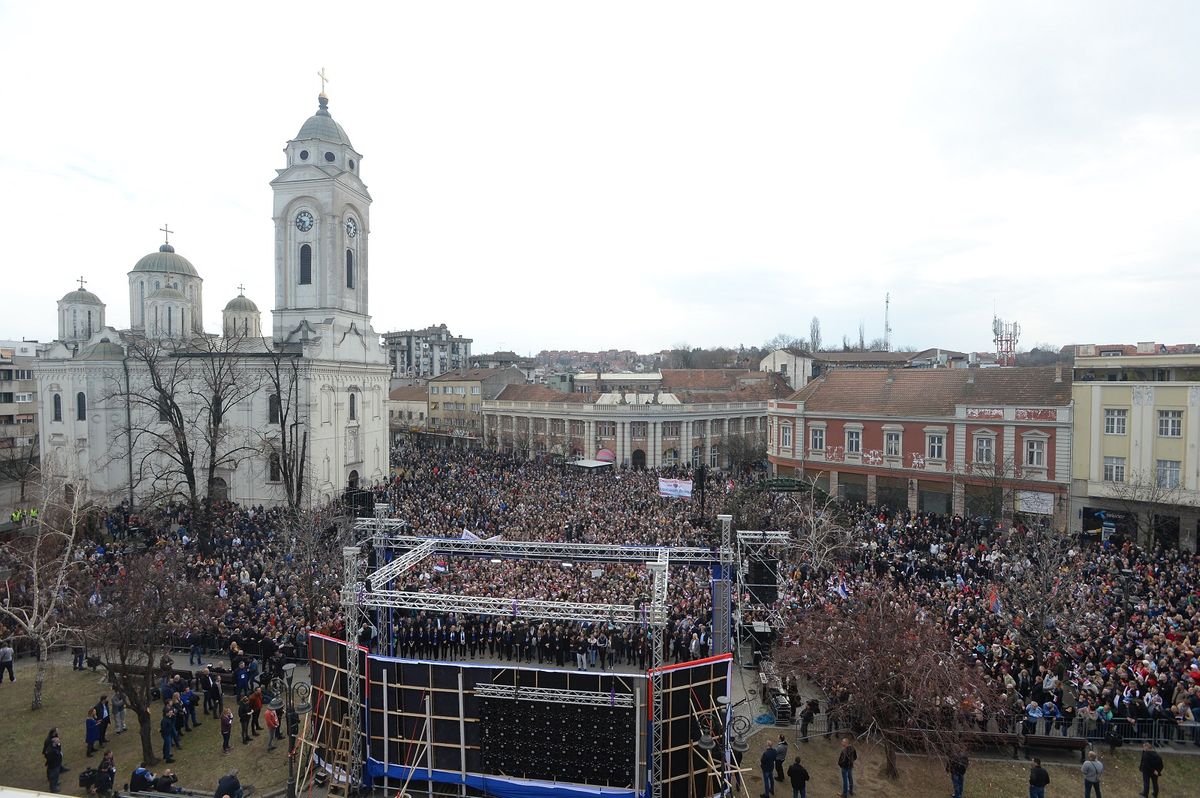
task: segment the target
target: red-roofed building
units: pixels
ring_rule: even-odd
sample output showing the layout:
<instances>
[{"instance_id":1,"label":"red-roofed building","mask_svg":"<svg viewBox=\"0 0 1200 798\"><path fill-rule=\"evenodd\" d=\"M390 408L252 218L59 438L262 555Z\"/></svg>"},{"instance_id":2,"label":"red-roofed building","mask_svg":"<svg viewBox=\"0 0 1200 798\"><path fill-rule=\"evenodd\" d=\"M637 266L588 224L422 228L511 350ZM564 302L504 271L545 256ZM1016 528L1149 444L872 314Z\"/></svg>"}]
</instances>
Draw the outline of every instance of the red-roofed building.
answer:
<instances>
[{"instance_id":1,"label":"red-roofed building","mask_svg":"<svg viewBox=\"0 0 1200 798\"><path fill-rule=\"evenodd\" d=\"M1060 527L1065 521L1070 479L1072 412L1070 373L1055 367L999 369L834 369L785 399L769 402L768 455L775 475L812 478L832 493L847 499L924 511L980 515L1019 513L1050 516Z\"/></svg>"}]
</instances>

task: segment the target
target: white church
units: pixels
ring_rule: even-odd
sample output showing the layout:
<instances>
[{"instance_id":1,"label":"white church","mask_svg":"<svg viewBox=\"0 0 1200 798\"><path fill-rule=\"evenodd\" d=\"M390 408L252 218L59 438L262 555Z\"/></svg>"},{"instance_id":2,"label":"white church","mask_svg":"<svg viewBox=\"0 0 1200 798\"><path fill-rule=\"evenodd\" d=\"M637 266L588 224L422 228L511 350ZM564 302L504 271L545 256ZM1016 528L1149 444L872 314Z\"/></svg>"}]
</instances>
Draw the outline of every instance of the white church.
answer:
<instances>
[{"instance_id":1,"label":"white church","mask_svg":"<svg viewBox=\"0 0 1200 798\"><path fill-rule=\"evenodd\" d=\"M104 302L81 286L58 302L58 338L37 368L42 463L60 470L93 500L114 504L130 499L134 504L165 498L162 474L179 470L177 459L166 453L153 409L130 399L156 370L134 352L165 352L163 370L189 365L188 357L228 357L253 389L224 411L227 436L223 436L220 467L214 469L213 498L266 506L286 501L278 452L281 437L304 442L303 506L317 505L351 487L368 485L388 474L387 397L390 368L368 313L370 195L360 176L361 156L328 111L328 100L322 92L317 111L285 146L286 164L272 181L275 231L275 299L272 329L263 336L259 308L242 294L226 304L219 334L203 329L203 280L198 270L168 243L137 261L128 274L129 324L125 330L109 326ZM262 378L268 365L285 359L292 378L288 392L294 396L282 425L276 384ZM207 487L208 444L199 429L187 447L194 453L201 486ZM188 397L175 395L185 417L201 417L188 409Z\"/></svg>"}]
</instances>

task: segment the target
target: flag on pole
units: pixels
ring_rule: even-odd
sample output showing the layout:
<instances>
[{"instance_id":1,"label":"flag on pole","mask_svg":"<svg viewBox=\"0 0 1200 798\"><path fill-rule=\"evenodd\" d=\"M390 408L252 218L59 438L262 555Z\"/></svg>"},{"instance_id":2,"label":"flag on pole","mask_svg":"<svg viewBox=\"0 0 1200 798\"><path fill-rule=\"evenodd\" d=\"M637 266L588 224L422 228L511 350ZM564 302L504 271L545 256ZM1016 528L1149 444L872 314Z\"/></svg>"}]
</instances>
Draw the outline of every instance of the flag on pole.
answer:
<instances>
[{"instance_id":1,"label":"flag on pole","mask_svg":"<svg viewBox=\"0 0 1200 798\"><path fill-rule=\"evenodd\" d=\"M1000 614L1002 610L1002 606L1001 601L995 588L990 591L989 598L989 607L994 614Z\"/></svg>"}]
</instances>

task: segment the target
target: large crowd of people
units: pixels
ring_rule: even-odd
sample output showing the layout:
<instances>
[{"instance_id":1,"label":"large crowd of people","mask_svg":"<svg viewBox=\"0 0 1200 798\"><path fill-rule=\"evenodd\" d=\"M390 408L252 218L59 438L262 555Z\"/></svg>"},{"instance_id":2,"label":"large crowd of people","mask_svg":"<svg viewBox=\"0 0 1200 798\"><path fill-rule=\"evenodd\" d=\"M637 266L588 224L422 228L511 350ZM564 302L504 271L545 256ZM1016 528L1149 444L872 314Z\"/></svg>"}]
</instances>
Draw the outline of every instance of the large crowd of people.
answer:
<instances>
[{"instance_id":1,"label":"large crowd of people","mask_svg":"<svg viewBox=\"0 0 1200 798\"><path fill-rule=\"evenodd\" d=\"M997 605L996 587L1030 565L1020 545L1030 529L983 520L866 506L841 506L853 542L831 562L813 563L799 546L781 551L778 600L745 616L774 619L787 646L790 621L816 604L844 600L868 586L882 584L909 597L951 634L964 659L987 672L1002 690L1014 720L1063 731L1079 718L1102 733L1113 724L1160 720L1181 723L1200 718L1200 557L1179 550L1143 549L1130 540L1102 546L1079 540L1060 567L1059 588L1077 593L1079 612L1070 624L1048 628L1035 649ZM754 478L710 474L704 520L695 500L659 497L655 472L587 473L480 451L402 446L393 451L391 479L370 489L415 535L630 544L714 546L714 516L727 510L749 516L759 528L794 530L804 527L813 508L787 495L744 490ZM328 518L319 518L301 532L277 508L216 506L211 538L200 547L185 506L135 512L125 505L110 508L78 558L94 571L98 595L106 578L115 578L129 553L151 549L176 551L185 563L186 577L213 599L206 610L176 616L169 644L187 647L194 665L220 651L234 670L246 659L263 672L304 654L310 632L346 637L340 600L341 560L338 536L321 537ZM588 668L646 667L648 639L644 625L565 623L509 616L491 617L398 611L376 614L354 637L384 654L458 659L499 659ZM553 563L439 555L420 564L398 580L400 589L512 599L631 603L650 593L646 568L615 563L569 567ZM663 651L669 662L705 656L711 651L712 592L706 568L673 567L670 572L670 622ZM8 601L22 601L20 577L10 580Z\"/></svg>"}]
</instances>

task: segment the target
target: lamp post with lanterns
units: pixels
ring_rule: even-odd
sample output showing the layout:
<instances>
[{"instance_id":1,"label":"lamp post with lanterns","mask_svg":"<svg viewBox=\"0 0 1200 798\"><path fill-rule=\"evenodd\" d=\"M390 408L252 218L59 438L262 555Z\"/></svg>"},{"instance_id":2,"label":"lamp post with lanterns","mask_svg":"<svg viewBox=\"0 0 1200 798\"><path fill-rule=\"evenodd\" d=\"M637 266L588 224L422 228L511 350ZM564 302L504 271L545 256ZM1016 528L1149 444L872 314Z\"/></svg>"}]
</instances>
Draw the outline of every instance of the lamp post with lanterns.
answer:
<instances>
[{"instance_id":1,"label":"lamp post with lanterns","mask_svg":"<svg viewBox=\"0 0 1200 798\"><path fill-rule=\"evenodd\" d=\"M288 738L288 763L287 798L296 798L296 770L295 766L296 740L299 729L300 718L311 710L309 699L312 685L304 681L296 681L294 672L297 666L293 663L288 663L282 669L284 673L282 677L277 676L271 680L270 687L273 697L268 706L277 712L282 709L285 713L283 721L286 725Z\"/></svg>"}]
</instances>

